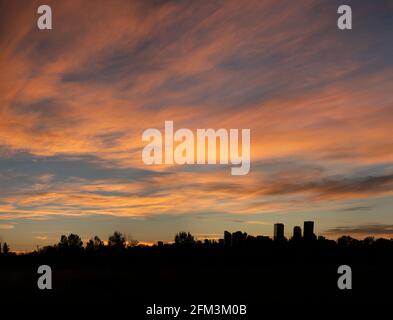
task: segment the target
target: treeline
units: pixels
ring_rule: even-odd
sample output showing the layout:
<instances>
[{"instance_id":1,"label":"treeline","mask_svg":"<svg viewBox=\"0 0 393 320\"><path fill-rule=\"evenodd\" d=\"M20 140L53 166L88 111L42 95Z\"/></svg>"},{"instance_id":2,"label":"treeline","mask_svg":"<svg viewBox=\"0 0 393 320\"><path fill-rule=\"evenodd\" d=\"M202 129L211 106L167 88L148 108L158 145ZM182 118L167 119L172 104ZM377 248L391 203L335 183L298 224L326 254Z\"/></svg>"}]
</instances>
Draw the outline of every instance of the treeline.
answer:
<instances>
[{"instance_id":1,"label":"treeline","mask_svg":"<svg viewBox=\"0 0 393 320\"><path fill-rule=\"evenodd\" d=\"M180 232L175 235L174 242L165 244L161 240L151 247L167 248L180 248L184 249L199 248L229 248L251 250L258 248L273 249L278 247L283 248L310 247L330 249L338 248L345 249L373 249L377 248L384 249L393 250L393 239L378 238L370 237L360 240L347 236L342 236L336 240L329 240L322 236L316 237L315 236L311 239L297 238L275 240L266 236L252 236L239 231L232 234L229 241L225 235L230 233L224 232L224 239L210 240L211 239L197 240L190 232ZM59 253L106 252L125 251L132 248L146 248L150 247L139 243L138 241L126 236L119 231L115 231L106 241L101 240L98 236L94 236L84 244L80 236L76 234L62 235L58 243L37 249L34 253L42 254ZM0 244L0 254L5 255L13 254L10 249L7 243Z\"/></svg>"},{"instance_id":2,"label":"treeline","mask_svg":"<svg viewBox=\"0 0 393 320\"><path fill-rule=\"evenodd\" d=\"M138 245L138 241L131 239L127 239L125 235L118 231L116 231L111 235L110 235L106 243L97 236L92 237L84 246L83 242L80 236L72 233L67 236L66 235L62 235L59 242L52 246L46 246L38 250L39 253L50 253L55 251L58 252L84 252L82 251L91 252L107 250L122 250L127 248L134 247Z\"/></svg>"}]
</instances>

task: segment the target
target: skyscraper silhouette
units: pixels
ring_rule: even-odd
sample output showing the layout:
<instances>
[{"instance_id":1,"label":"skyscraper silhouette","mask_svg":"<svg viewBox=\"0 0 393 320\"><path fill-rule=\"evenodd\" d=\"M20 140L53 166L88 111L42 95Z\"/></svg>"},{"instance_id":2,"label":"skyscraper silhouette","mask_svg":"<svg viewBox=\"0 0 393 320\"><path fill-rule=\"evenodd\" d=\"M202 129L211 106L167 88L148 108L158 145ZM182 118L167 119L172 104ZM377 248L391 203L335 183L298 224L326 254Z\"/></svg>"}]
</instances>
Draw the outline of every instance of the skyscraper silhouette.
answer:
<instances>
[{"instance_id":1,"label":"skyscraper silhouette","mask_svg":"<svg viewBox=\"0 0 393 320\"><path fill-rule=\"evenodd\" d=\"M284 224L280 223L276 223L275 225L274 223L274 240L276 241L280 241L284 240Z\"/></svg>"},{"instance_id":2,"label":"skyscraper silhouette","mask_svg":"<svg viewBox=\"0 0 393 320\"><path fill-rule=\"evenodd\" d=\"M224 231L224 245L227 247L231 247L232 245L232 234L230 232L226 231Z\"/></svg>"},{"instance_id":3,"label":"skyscraper silhouette","mask_svg":"<svg viewBox=\"0 0 393 320\"><path fill-rule=\"evenodd\" d=\"M302 236L302 234L301 227L299 226L295 226L293 229L293 240L300 240Z\"/></svg>"},{"instance_id":4,"label":"skyscraper silhouette","mask_svg":"<svg viewBox=\"0 0 393 320\"><path fill-rule=\"evenodd\" d=\"M312 221L305 221L304 224L304 230L303 228L304 235L304 239L309 240L311 240L315 238L314 231L314 222Z\"/></svg>"}]
</instances>

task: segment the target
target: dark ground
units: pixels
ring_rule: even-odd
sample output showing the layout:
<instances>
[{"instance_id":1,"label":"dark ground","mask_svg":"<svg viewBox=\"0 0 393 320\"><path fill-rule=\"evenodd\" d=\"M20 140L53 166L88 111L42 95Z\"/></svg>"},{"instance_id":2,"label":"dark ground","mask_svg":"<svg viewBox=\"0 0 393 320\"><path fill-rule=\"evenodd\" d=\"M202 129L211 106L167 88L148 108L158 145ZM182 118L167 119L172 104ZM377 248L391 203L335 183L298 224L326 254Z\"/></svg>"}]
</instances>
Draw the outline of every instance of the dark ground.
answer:
<instances>
[{"instance_id":1,"label":"dark ground","mask_svg":"<svg viewBox=\"0 0 393 320\"><path fill-rule=\"evenodd\" d=\"M173 317L148 317L144 314L148 305L157 304L173 305L204 304L247 304L248 316L206 316L202 319L239 319L258 318L267 310L288 311L285 306L299 308L304 312L313 306L322 306L325 312L333 312L337 306L361 308L376 303L388 303L393 300L393 251L391 245L353 248L332 247L313 244L306 246L279 245L267 248L250 248L196 247L183 248L175 247L132 248L120 250L104 250L100 252L56 252L18 256L10 255L0 255L0 275L1 301L55 305L71 308L77 305L97 310L115 307L126 307L130 319L169 319ZM339 290L337 286L337 267L343 263L352 267L353 290ZM38 265L50 265L53 273L53 290L42 290L37 289ZM179 319L197 318L197 316L184 316Z\"/></svg>"}]
</instances>

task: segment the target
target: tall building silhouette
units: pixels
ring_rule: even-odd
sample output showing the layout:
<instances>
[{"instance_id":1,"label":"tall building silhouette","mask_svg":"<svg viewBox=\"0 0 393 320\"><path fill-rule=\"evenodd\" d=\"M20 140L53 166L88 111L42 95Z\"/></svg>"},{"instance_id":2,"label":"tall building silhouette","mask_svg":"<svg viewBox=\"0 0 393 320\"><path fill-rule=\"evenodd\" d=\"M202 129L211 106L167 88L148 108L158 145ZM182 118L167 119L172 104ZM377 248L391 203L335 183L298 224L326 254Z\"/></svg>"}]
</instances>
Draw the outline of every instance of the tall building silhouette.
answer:
<instances>
[{"instance_id":1,"label":"tall building silhouette","mask_svg":"<svg viewBox=\"0 0 393 320\"><path fill-rule=\"evenodd\" d=\"M232 245L232 234L230 232L226 231L224 231L224 245L227 247L231 247Z\"/></svg>"},{"instance_id":2,"label":"tall building silhouette","mask_svg":"<svg viewBox=\"0 0 393 320\"><path fill-rule=\"evenodd\" d=\"M303 231L304 233L303 235L305 240L310 240L314 239L315 235L314 234L314 222L312 221L305 221L304 223L304 227Z\"/></svg>"},{"instance_id":3,"label":"tall building silhouette","mask_svg":"<svg viewBox=\"0 0 393 320\"><path fill-rule=\"evenodd\" d=\"M293 229L293 240L300 240L302 237L302 231L300 226L295 226Z\"/></svg>"},{"instance_id":4,"label":"tall building silhouette","mask_svg":"<svg viewBox=\"0 0 393 320\"><path fill-rule=\"evenodd\" d=\"M276 223L275 225L274 223L274 240L276 241L280 241L284 240L284 224L280 223Z\"/></svg>"}]
</instances>

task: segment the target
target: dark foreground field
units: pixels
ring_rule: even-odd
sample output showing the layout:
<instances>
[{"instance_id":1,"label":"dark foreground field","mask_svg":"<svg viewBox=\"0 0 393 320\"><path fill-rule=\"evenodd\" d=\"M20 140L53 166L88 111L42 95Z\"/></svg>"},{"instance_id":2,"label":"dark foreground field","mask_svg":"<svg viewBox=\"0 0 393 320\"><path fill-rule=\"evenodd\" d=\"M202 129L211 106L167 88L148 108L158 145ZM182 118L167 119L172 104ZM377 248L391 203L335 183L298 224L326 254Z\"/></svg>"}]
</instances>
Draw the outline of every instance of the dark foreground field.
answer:
<instances>
[{"instance_id":1,"label":"dark foreground field","mask_svg":"<svg viewBox=\"0 0 393 320\"><path fill-rule=\"evenodd\" d=\"M44 254L32 254L20 256L10 255L0 255L0 280L2 301L30 302L56 304L71 307L77 305L94 306L95 310L109 306L126 304L130 315L135 314L141 319L149 305L230 304L248 304L249 318L265 309L289 304L306 307L315 304L324 304L327 312L336 305L352 305L393 300L393 251L390 245L353 248L323 246L315 244L306 246L277 245L266 248L226 248L217 246L180 248L176 246L144 248L137 247L121 250L103 250L99 252L52 252ZM51 266L53 274L53 290L39 290L37 286L37 267L45 264ZM344 264L351 266L353 290L339 290L337 286L337 267ZM171 319L160 316L149 319ZM234 319L247 319L239 316ZM217 319L227 319L222 316ZM218 318L210 315L211 319Z\"/></svg>"}]
</instances>

